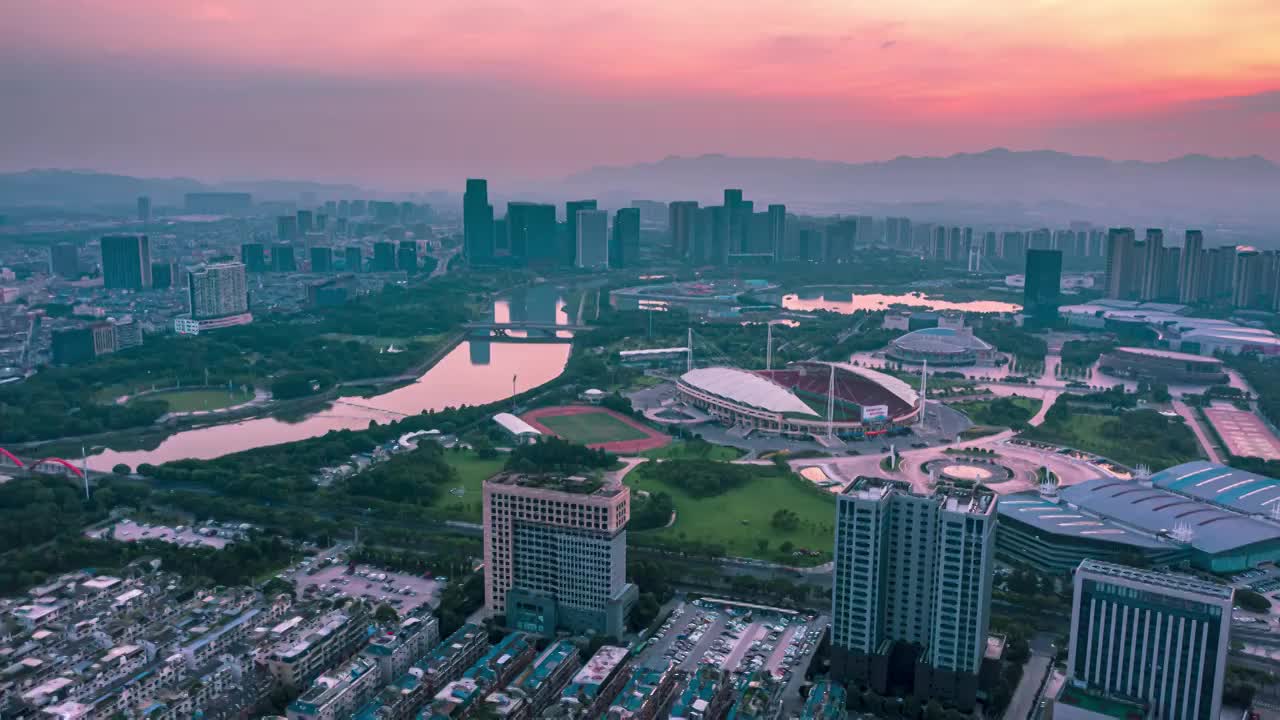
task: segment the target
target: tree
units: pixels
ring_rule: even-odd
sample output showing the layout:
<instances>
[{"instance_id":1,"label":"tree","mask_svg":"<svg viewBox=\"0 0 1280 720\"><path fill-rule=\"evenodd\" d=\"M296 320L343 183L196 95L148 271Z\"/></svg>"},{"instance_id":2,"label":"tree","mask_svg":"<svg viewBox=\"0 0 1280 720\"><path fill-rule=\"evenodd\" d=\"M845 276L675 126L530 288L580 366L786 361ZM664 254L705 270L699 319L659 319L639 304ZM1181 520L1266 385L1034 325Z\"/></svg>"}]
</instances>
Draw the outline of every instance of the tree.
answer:
<instances>
[{"instance_id":1,"label":"tree","mask_svg":"<svg viewBox=\"0 0 1280 720\"><path fill-rule=\"evenodd\" d=\"M1272 603L1263 595L1252 590L1242 588L1235 591L1234 602L1236 606L1251 612L1262 613L1269 612Z\"/></svg>"},{"instance_id":2,"label":"tree","mask_svg":"<svg viewBox=\"0 0 1280 720\"><path fill-rule=\"evenodd\" d=\"M387 624L392 623L398 620L398 614L396 610L389 605L384 603L379 605L374 612L374 619L381 623Z\"/></svg>"},{"instance_id":3,"label":"tree","mask_svg":"<svg viewBox=\"0 0 1280 720\"><path fill-rule=\"evenodd\" d=\"M757 547L760 553L765 553L769 546L769 540L766 538L761 538L757 540Z\"/></svg>"},{"instance_id":4,"label":"tree","mask_svg":"<svg viewBox=\"0 0 1280 720\"><path fill-rule=\"evenodd\" d=\"M776 511L773 515L771 521L771 526L780 531L787 532L791 532L795 530L799 527L800 521L799 517L793 510L783 508Z\"/></svg>"},{"instance_id":5,"label":"tree","mask_svg":"<svg viewBox=\"0 0 1280 720\"><path fill-rule=\"evenodd\" d=\"M780 544L779 549L783 554L789 554L793 552L794 548L794 544L789 540L787 540Z\"/></svg>"},{"instance_id":6,"label":"tree","mask_svg":"<svg viewBox=\"0 0 1280 720\"><path fill-rule=\"evenodd\" d=\"M128 465L123 463L120 463L113 466L112 471L114 474L121 475L128 475L132 473L131 469Z\"/></svg>"}]
</instances>

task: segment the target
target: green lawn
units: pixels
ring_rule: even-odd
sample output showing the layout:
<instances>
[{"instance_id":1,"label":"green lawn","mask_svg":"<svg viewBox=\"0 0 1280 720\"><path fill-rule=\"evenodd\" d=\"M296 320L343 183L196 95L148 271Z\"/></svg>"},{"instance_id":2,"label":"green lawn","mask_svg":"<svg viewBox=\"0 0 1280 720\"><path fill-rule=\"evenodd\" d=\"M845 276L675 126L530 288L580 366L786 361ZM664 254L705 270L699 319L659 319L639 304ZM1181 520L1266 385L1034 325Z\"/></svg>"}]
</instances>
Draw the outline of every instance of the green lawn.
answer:
<instances>
[{"instance_id":1,"label":"green lawn","mask_svg":"<svg viewBox=\"0 0 1280 720\"><path fill-rule=\"evenodd\" d=\"M1042 401L1036 398L1016 397L994 397L988 400L950 404L949 407L965 414L976 424L994 426L1010 426L1020 422L1024 423L1035 415L1040 409Z\"/></svg>"},{"instance_id":2,"label":"green lawn","mask_svg":"<svg viewBox=\"0 0 1280 720\"><path fill-rule=\"evenodd\" d=\"M834 532L835 498L791 474L782 474L770 467L763 467L746 485L714 497L694 498L681 489L633 471L627 475L626 483L635 491L666 492L672 497L677 517L674 526L634 533L639 537L659 537L673 541L689 540L724 545L727 555L757 558L799 565L814 565L831 560ZM786 533L771 526L773 514L781 508L790 509L800 517L800 527ZM778 546L789 540L794 547L821 551L820 557L798 558L781 552ZM762 552L759 545L760 540L768 540L768 547Z\"/></svg>"},{"instance_id":3,"label":"green lawn","mask_svg":"<svg viewBox=\"0 0 1280 720\"><path fill-rule=\"evenodd\" d=\"M611 442L645 439L648 435L605 412L570 415L553 416L538 418L537 422L545 426L561 437L572 442L584 445Z\"/></svg>"},{"instance_id":4,"label":"green lawn","mask_svg":"<svg viewBox=\"0 0 1280 720\"><path fill-rule=\"evenodd\" d=\"M702 459L725 462L735 460L743 455L744 451L733 447L713 444L703 441L675 441L671 444L642 453L643 456L656 459Z\"/></svg>"},{"instance_id":5,"label":"green lawn","mask_svg":"<svg viewBox=\"0 0 1280 720\"><path fill-rule=\"evenodd\" d=\"M1021 432L1020 437L1062 445L1097 454L1131 467L1145 463L1154 471L1199 458L1200 454L1199 444L1191 430L1179 419L1168 419L1151 410L1129 411L1119 416L1111 416L1072 412L1065 421L1056 421L1049 417L1044 425Z\"/></svg>"},{"instance_id":6,"label":"green lawn","mask_svg":"<svg viewBox=\"0 0 1280 720\"><path fill-rule=\"evenodd\" d=\"M168 404L170 412L188 412L214 410L244 403L252 400L254 396L252 392L242 392L238 389L230 392L224 389L202 389L164 391L143 396L138 399L153 400L162 400Z\"/></svg>"},{"instance_id":7,"label":"green lawn","mask_svg":"<svg viewBox=\"0 0 1280 720\"><path fill-rule=\"evenodd\" d=\"M499 472L504 466L506 459L504 454L492 459L481 459L473 451L448 450L444 453L446 462L458 472L460 484L454 488L449 488L449 494L442 497L437 507L452 518L470 522L480 522L482 515L482 489L484 480ZM453 490L461 490L461 495L454 494Z\"/></svg>"}]
</instances>

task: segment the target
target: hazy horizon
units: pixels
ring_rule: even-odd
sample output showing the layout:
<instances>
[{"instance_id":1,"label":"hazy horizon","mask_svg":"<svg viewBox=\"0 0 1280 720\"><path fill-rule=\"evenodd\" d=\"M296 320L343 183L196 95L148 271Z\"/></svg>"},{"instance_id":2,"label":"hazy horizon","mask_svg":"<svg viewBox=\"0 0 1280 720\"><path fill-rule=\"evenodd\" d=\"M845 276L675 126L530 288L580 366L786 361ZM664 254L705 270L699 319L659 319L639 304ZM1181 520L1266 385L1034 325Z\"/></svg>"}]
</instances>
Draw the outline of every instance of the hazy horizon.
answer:
<instances>
[{"instance_id":1,"label":"hazy horizon","mask_svg":"<svg viewBox=\"0 0 1280 720\"><path fill-rule=\"evenodd\" d=\"M912 1L851 7L821 0L683 3L564 0L551 5L493 2L377 0L163 2L156 0L51 0L12 7L0 35L0 93L11 101L0 119L0 169L81 168L148 177L180 176L207 179L302 178L391 188L453 188L460 177L481 176L508 183L558 179L589 168L708 154L856 162L981 151L990 148L1041 149L1126 160L1163 160L1189 154L1280 157L1280 5L1259 0L1136 0L1118 8L1106 0L1056 4Z\"/></svg>"}]
</instances>

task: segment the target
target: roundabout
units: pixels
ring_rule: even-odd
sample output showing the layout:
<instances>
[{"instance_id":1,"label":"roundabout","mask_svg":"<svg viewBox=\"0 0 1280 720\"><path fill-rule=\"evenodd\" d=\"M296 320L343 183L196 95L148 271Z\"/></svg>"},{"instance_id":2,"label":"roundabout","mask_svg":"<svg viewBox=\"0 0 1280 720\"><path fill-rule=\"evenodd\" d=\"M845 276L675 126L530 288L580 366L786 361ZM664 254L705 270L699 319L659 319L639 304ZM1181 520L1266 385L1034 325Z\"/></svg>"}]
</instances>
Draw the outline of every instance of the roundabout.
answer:
<instances>
[{"instance_id":1,"label":"roundabout","mask_svg":"<svg viewBox=\"0 0 1280 720\"><path fill-rule=\"evenodd\" d=\"M1013 470L991 459L976 457L947 457L933 460L924 464L923 470L936 479L985 484L999 484L1014 478L1015 474Z\"/></svg>"}]
</instances>

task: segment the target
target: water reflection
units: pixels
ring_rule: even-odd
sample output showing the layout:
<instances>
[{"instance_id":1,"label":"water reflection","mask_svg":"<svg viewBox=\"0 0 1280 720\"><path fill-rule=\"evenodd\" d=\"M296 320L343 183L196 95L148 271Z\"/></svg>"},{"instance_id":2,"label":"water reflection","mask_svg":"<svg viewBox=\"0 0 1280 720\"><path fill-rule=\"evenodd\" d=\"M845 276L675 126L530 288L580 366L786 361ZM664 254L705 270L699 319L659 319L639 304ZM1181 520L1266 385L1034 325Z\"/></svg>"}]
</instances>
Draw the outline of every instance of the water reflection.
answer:
<instances>
[{"instance_id":1,"label":"water reflection","mask_svg":"<svg viewBox=\"0 0 1280 720\"><path fill-rule=\"evenodd\" d=\"M921 293L895 294L854 294L850 292L827 289L823 290L805 289L799 293L782 296L782 306L788 310L815 311L822 310L850 314L858 310L883 310L895 305L906 305L934 310L954 310L979 313L1011 313L1021 311L1021 306L1013 303L986 300L962 302L954 302L931 298Z\"/></svg>"}]
</instances>

